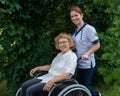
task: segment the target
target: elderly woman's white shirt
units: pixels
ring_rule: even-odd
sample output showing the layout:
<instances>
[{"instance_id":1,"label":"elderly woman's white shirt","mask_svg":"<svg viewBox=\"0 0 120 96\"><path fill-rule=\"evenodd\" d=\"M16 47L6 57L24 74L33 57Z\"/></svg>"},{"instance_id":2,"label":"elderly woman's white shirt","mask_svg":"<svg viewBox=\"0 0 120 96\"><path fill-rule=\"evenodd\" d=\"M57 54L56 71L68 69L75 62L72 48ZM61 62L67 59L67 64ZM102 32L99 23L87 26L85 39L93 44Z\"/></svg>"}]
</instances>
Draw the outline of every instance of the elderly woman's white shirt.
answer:
<instances>
[{"instance_id":1,"label":"elderly woman's white shirt","mask_svg":"<svg viewBox=\"0 0 120 96\"><path fill-rule=\"evenodd\" d=\"M70 50L69 51L63 54L61 53L63 52L58 53L58 55L53 59L50 70L49 70L48 74L46 74L42 76L38 77L38 79L42 79L42 82L46 83L47 82L55 77L64 73L69 73L73 75L74 75L75 69L76 69L77 61L77 57L75 53Z\"/></svg>"}]
</instances>

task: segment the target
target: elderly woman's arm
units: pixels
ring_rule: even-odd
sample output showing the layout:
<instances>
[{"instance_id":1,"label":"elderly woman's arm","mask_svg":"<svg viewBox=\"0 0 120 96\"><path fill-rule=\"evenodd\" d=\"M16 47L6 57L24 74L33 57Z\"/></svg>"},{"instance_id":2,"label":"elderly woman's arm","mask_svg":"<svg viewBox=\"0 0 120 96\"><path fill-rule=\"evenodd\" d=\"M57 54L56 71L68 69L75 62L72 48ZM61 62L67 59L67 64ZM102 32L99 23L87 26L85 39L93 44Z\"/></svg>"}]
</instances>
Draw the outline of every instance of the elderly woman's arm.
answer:
<instances>
[{"instance_id":1,"label":"elderly woman's arm","mask_svg":"<svg viewBox=\"0 0 120 96\"><path fill-rule=\"evenodd\" d=\"M41 70L48 71L49 70L51 65L45 65L43 66L39 66L32 69L31 68L30 75L30 76L34 76L33 75L36 71Z\"/></svg>"},{"instance_id":2,"label":"elderly woman's arm","mask_svg":"<svg viewBox=\"0 0 120 96\"><path fill-rule=\"evenodd\" d=\"M61 81L65 79L66 79L70 78L71 74L69 73L64 73L64 74L57 76L51 80L49 81L52 81L54 83Z\"/></svg>"},{"instance_id":3,"label":"elderly woman's arm","mask_svg":"<svg viewBox=\"0 0 120 96\"><path fill-rule=\"evenodd\" d=\"M70 77L72 75L69 73L64 73L64 74L57 76L54 78L48 81L44 87L43 90L49 91L53 85L55 83L61 81Z\"/></svg>"}]
</instances>

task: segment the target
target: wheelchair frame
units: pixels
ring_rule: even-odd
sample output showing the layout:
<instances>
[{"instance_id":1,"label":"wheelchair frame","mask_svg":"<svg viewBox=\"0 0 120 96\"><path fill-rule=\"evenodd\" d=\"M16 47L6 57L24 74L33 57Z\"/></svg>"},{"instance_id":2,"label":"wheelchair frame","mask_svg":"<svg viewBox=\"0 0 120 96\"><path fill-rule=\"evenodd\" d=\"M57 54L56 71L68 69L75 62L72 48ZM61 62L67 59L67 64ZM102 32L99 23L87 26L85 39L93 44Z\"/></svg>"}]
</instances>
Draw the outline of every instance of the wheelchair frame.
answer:
<instances>
[{"instance_id":1,"label":"wheelchair frame","mask_svg":"<svg viewBox=\"0 0 120 96\"><path fill-rule=\"evenodd\" d=\"M89 92L88 88L83 85L79 84L75 79L71 78L70 79L66 79L60 82L58 82L55 84L54 85L51 89L48 94L48 96L83 96L85 93L85 96L92 96L90 90ZM40 71L34 78L38 77L39 76L47 73L48 72L42 71ZM20 87L17 91L15 96L20 96L20 93L21 89ZM40 73L42 72L42 74Z\"/></svg>"}]
</instances>

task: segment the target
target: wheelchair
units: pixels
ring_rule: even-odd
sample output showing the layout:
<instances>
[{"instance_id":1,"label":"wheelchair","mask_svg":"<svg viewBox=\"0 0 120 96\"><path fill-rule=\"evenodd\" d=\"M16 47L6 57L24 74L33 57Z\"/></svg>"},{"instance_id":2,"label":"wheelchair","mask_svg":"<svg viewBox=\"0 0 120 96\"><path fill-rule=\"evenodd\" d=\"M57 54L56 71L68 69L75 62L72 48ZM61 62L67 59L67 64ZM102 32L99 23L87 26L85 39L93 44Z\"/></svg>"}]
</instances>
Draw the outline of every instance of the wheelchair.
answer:
<instances>
[{"instance_id":1,"label":"wheelchair","mask_svg":"<svg viewBox=\"0 0 120 96\"><path fill-rule=\"evenodd\" d=\"M51 89L48 93L47 95L42 95L44 94L40 95L42 94L38 95L39 96L92 96L90 90L89 92L88 88L83 85L79 84L77 80L75 80L75 76L72 77L68 79L66 79L62 81L55 83ZM47 73L46 71L38 71L35 76L34 78L38 78L37 77ZM20 93L21 89L20 87L17 91L15 96L20 96ZM76 72L75 73L76 75Z\"/></svg>"}]
</instances>

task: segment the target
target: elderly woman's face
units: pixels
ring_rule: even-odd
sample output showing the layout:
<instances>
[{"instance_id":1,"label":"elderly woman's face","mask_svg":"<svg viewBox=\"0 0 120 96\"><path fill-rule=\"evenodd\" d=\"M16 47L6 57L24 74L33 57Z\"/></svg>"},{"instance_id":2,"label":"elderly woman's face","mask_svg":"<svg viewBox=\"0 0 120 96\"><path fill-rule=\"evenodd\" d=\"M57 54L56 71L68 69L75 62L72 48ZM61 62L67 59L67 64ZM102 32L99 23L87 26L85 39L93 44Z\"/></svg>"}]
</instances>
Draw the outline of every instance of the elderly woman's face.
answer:
<instances>
[{"instance_id":1,"label":"elderly woman's face","mask_svg":"<svg viewBox=\"0 0 120 96\"><path fill-rule=\"evenodd\" d=\"M62 52L63 53L68 52L66 51L70 50L70 47L68 39L64 38L61 38L58 40L58 44L59 48Z\"/></svg>"}]
</instances>

